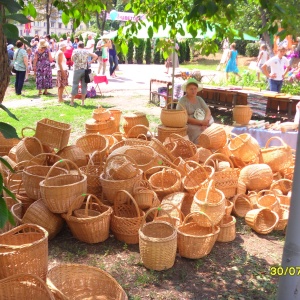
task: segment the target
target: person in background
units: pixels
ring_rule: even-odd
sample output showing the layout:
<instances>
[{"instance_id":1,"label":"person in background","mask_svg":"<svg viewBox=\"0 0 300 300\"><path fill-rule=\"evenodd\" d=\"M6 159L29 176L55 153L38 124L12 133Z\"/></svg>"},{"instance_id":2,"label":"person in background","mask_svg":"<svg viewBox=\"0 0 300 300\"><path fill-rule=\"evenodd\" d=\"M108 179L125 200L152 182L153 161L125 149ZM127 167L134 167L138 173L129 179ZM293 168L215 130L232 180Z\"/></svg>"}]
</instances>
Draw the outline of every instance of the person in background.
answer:
<instances>
[{"instance_id":1,"label":"person in background","mask_svg":"<svg viewBox=\"0 0 300 300\"><path fill-rule=\"evenodd\" d=\"M96 52L95 53L98 57L98 70L97 74L100 74L103 64L102 57L102 47L104 43L101 39L97 42L96 48Z\"/></svg>"},{"instance_id":2,"label":"person in background","mask_svg":"<svg viewBox=\"0 0 300 300\"><path fill-rule=\"evenodd\" d=\"M175 45L175 52L174 49L167 59L165 63L166 70L165 73L168 74L169 72L169 68L172 67L173 67L173 62L175 66L175 68L179 68L179 61L177 51L179 50L179 46L176 42ZM174 63L173 60L173 54L174 56Z\"/></svg>"},{"instance_id":3,"label":"person in background","mask_svg":"<svg viewBox=\"0 0 300 300\"><path fill-rule=\"evenodd\" d=\"M209 126L214 122L209 107L201 97L197 96L197 94L202 88L201 84L193 78L189 78L182 86L182 90L187 93L183 97L179 99L179 102L176 107L177 110L182 110L183 106L186 110L188 115L187 126L188 127L187 131L189 139L194 143L197 144L199 143L199 137L202 132Z\"/></svg>"},{"instance_id":4,"label":"person in background","mask_svg":"<svg viewBox=\"0 0 300 300\"><path fill-rule=\"evenodd\" d=\"M67 38L65 42L66 42L66 46L71 47L73 48L73 44L71 40L70 36L67 36Z\"/></svg>"},{"instance_id":5,"label":"person in background","mask_svg":"<svg viewBox=\"0 0 300 300\"><path fill-rule=\"evenodd\" d=\"M31 70L33 70L32 64L34 56L32 52L31 48L27 48L26 50L28 57L28 66L26 72L25 80L23 81L27 82L28 81L28 77Z\"/></svg>"},{"instance_id":6,"label":"person in background","mask_svg":"<svg viewBox=\"0 0 300 300\"><path fill-rule=\"evenodd\" d=\"M75 37L74 42L72 45L73 49L77 49L78 45L79 39L78 37Z\"/></svg>"},{"instance_id":7,"label":"person in background","mask_svg":"<svg viewBox=\"0 0 300 300\"><path fill-rule=\"evenodd\" d=\"M219 64L217 67L217 71L218 71L222 70L227 58L229 49L229 40L230 39L226 38L222 41L222 49L223 53Z\"/></svg>"},{"instance_id":8,"label":"person in background","mask_svg":"<svg viewBox=\"0 0 300 300\"><path fill-rule=\"evenodd\" d=\"M273 57L266 61L262 67L262 71L264 74L269 80L270 91L278 92L278 94L281 90L283 83L284 78L286 74L290 69L289 62L289 60L284 56L286 52L286 48L284 46L279 44L278 47L277 55L273 56ZM270 68L270 73L268 69L268 68Z\"/></svg>"},{"instance_id":9,"label":"person in background","mask_svg":"<svg viewBox=\"0 0 300 300\"><path fill-rule=\"evenodd\" d=\"M113 42L114 41L110 41L109 50L109 54L110 72L110 76L114 77L118 77L115 75L115 71L118 65L118 59L115 46Z\"/></svg>"},{"instance_id":10,"label":"person in background","mask_svg":"<svg viewBox=\"0 0 300 300\"><path fill-rule=\"evenodd\" d=\"M54 52L53 41L51 38L51 37L48 33L45 37L45 39L47 42L49 46L48 45L50 52Z\"/></svg>"},{"instance_id":11,"label":"person in background","mask_svg":"<svg viewBox=\"0 0 300 300\"><path fill-rule=\"evenodd\" d=\"M34 54L37 49L37 46L39 42L39 36L37 35L35 35L34 39L30 42L32 43L30 43L33 54Z\"/></svg>"},{"instance_id":12,"label":"person in background","mask_svg":"<svg viewBox=\"0 0 300 300\"><path fill-rule=\"evenodd\" d=\"M26 73L26 71L28 64L28 58L26 50L24 48L24 44L22 41L18 40L16 43L16 45L18 49L14 54L13 61L14 59L14 67L16 71L15 91L16 95L21 95L22 90Z\"/></svg>"},{"instance_id":13,"label":"person in background","mask_svg":"<svg viewBox=\"0 0 300 300\"><path fill-rule=\"evenodd\" d=\"M61 42L59 45L59 49L56 54L55 58L56 58L57 78L58 96L58 100L59 102L63 102L63 92L66 86L68 86L68 75L69 77L68 67L66 63L66 58L64 54L65 50L66 50L67 46L65 42Z\"/></svg>"},{"instance_id":14,"label":"person in background","mask_svg":"<svg viewBox=\"0 0 300 300\"><path fill-rule=\"evenodd\" d=\"M12 69L13 65L14 50L14 46L11 44L10 43L7 47L7 51L9 62L10 71Z\"/></svg>"},{"instance_id":15,"label":"person in background","mask_svg":"<svg viewBox=\"0 0 300 300\"><path fill-rule=\"evenodd\" d=\"M102 71L102 75L105 75L106 70L107 62L109 58L109 54L110 40L106 39L103 40L102 51L102 65L103 69Z\"/></svg>"},{"instance_id":16,"label":"person in background","mask_svg":"<svg viewBox=\"0 0 300 300\"><path fill-rule=\"evenodd\" d=\"M286 56L289 60L290 61L290 65L291 67L295 59L299 57L299 54L297 50L296 51L297 45L292 45L290 50L288 52L287 50Z\"/></svg>"},{"instance_id":17,"label":"person in background","mask_svg":"<svg viewBox=\"0 0 300 300\"><path fill-rule=\"evenodd\" d=\"M257 59L257 68L258 66L257 74L257 78L259 82L260 80L260 74L262 71L262 65L269 59L269 55L267 51L267 47L266 44L262 44L260 47L260 51L258 56Z\"/></svg>"},{"instance_id":18,"label":"person in background","mask_svg":"<svg viewBox=\"0 0 300 300\"><path fill-rule=\"evenodd\" d=\"M231 72L233 73L241 79L242 78L238 73L239 71L237 66L238 64L238 53L236 49L236 45L237 44L233 43L230 45L230 49L228 52L226 64L225 70L226 74L226 78L228 81L229 75L230 71Z\"/></svg>"},{"instance_id":19,"label":"person in background","mask_svg":"<svg viewBox=\"0 0 300 300\"><path fill-rule=\"evenodd\" d=\"M48 48L48 44L45 39L41 39L39 42L37 51L35 53L33 64L33 68L35 72L36 76L36 86L39 92L39 95L42 95L42 89L44 89L43 95L47 95L48 93L48 89L52 89L53 86L52 81L52 70L51 66L52 58L50 51Z\"/></svg>"},{"instance_id":20,"label":"person in background","mask_svg":"<svg viewBox=\"0 0 300 300\"><path fill-rule=\"evenodd\" d=\"M88 38L87 43L85 49L88 50L89 53L93 53L94 51L95 40L92 37L92 35L88 35ZM89 58L89 62L91 60L90 56Z\"/></svg>"},{"instance_id":21,"label":"person in background","mask_svg":"<svg viewBox=\"0 0 300 300\"><path fill-rule=\"evenodd\" d=\"M88 62L88 58L91 57L91 62L93 62L97 60L98 56L94 53L90 53L87 49L84 48L84 43L80 41L78 44L78 48L73 51L72 56L71 58L74 63L73 68L74 71L72 88L70 105L74 107L74 100L76 95L78 94L79 82L81 82L81 101L82 101L81 105L83 106L87 91L87 84L85 81L85 70L87 67Z\"/></svg>"}]
</instances>

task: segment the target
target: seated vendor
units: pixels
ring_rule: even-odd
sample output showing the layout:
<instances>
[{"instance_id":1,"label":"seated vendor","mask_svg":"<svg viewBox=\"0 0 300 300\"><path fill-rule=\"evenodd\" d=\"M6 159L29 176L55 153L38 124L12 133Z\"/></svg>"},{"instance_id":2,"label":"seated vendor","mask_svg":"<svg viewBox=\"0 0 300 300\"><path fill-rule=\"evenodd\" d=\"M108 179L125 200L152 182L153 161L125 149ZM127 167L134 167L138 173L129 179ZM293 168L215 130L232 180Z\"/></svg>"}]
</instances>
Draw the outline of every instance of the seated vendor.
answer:
<instances>
[{"instance_id":1,"label":"seated vendor","mask_svg":"<svg viewBox=\"0 0 300 300\"><path fill-rule=\"evenodd\" d=\"M182 89L186 94L180 98L178 103L176 109L180 110L184 107L187 111L188 117L187 123L188 129L188 137L193 143L198 144L198 139L200 134L210 125L214 122L209 107L201 97L197 96L198 91L202 90L202 86L195 78L190 78L182 85Z\"/></svg>"}]
</instances>

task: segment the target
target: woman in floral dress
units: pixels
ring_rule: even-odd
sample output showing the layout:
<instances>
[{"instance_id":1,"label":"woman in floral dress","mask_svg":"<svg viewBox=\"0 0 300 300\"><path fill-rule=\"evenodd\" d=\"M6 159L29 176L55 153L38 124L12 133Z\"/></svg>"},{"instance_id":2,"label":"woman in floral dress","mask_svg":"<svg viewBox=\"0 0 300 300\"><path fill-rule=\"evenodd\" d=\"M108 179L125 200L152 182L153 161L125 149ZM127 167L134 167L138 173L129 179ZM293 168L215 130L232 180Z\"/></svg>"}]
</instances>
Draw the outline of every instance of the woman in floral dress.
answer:
<instances>
[{"instance_id":1,"label":"woman in floral dress","mask_svg":"<svg viewBox=\"0 0 300 300\"><path fill-rule=\"evenodd\" d=\"M52 81L52 71L50 63L52 62L52 57L49 49L48 48L48 44L45 39L41 39L39 42L37 51L35 52L35 56L34 60L33 67L36 77L36 86L39 91L39 95L42 95L42 90L44 89L43 95L47 95L48 93L47 89L52 89L53 86Z\"/></svg>"}]
</instances>

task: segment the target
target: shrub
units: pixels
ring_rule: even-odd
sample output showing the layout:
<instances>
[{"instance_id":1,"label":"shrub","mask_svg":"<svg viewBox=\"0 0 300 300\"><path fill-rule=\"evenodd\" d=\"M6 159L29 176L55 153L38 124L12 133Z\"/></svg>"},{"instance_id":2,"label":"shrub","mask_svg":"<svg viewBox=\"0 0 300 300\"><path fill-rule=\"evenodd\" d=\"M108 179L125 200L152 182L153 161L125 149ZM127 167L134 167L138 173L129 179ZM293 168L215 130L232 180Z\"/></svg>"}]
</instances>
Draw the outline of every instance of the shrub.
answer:
<instances>
[{"instance_id":1,"label":"shrub","mask_svg":"<svg viewBox=\"0 0 300 300\"><path fill-rule=\"evenodd\" d=\"M246 47L248 42L244 40L237 40L235 41L236 45L236 49L240 55L245 55Z\"/></svg>"},{"instance_id":2,"label":"shrub","mask_svg":"<svg viewBox=\"0 0 300 300\"><path fill-rule=\"evenodd\" d=\"M152 55L151 55L152 53L151 40L148 38L146 41L145 57L146 64L151 64Z\"/></svg>"},{"instance_id":3,"label":"shrub","mask_svg":"<svg viewBox=\"0 0 300 300\"><path fill-rule=\"evenodd\" d=\"M246 47L246 53L245 53L247 57L257 57L259 53L259 43L248 43Z\"/></svg>"},{"instance_id":4,"label":"shrub","mask_svg":"<svg viewBox=\"0 0 300 300\"><path fill-rule=\"evenodd\" d=\"M185 43L185 48L186 46L185 53L185 61L189 62L191 58L190 51L189 43L188 39Z\"/></svg>"},{"instance_id":5,"label":"shrub","mask_svg":"<svg viewBox=\"0 0 300 300\"><path fill-rule=\"evenodd\" d=\"M145 47L145 43L144 39L140 39L139 41L139 45L136 47L135 48L135 59L138 65L139 64L143 64L144 53Z\"/></svg>"},{"instance_id":6,"label":"shrub","mask_svg":"<svg viewBox=\"0 0 300 300\"><path fill-rule=\"evenodd\" d=\"M156 39L154 50L154 55L153 60L154 64L160 64L161 62L161 54L159 49L156 49L156 45L159 41L159 39Z\"/></svg>"},{"instance_id":7,"label":"shrub","mask_svg":"<svg viewBox=\"0 0 300 300\"><path fill-rule=\"evenodd\" d=\"M185 56L186 46L185 42L180 42L179 45L179 63L184 63L185 59Z\"/></svg>"},{"instance_id":8,"label":"shrub","mask_svg":"<svg viewBox=\"0 0 300 300\"><path fill-rule=\"evenodd\" d=\"M128 64L133 64L133 59L134 47L133 40L131 39L129 39L128 43L128 47L127 60Z\"/></svg>"}]
</instances>

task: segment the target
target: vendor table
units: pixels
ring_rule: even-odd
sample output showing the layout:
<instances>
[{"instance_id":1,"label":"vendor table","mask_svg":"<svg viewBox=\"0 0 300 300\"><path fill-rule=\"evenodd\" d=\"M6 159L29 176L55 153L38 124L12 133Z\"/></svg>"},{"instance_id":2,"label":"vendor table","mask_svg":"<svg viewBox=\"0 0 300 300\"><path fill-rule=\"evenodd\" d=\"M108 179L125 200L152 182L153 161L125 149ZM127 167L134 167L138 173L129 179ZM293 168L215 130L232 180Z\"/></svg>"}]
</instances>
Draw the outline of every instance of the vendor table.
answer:
<instances>
[{"instance_id":1,"label":"vendor table","mask_svg":"<svg viewBox=\"0 0 300 300\"><path fill-rule=\"evenodd\" d=\"M247 133L249 134L256 139L261 147L265 147L267 141L272 137L277 136L279 137L287 144L293 149L296 149L298 132L286 132L284 133L280 131L261 129L250 128L244 127L234 127L231 132L236 134L238 135L243 133ZM279 141L275 139L274 141L272 140L269 146L276 146L281 145Z\"/></svg>"}]
</instances>

